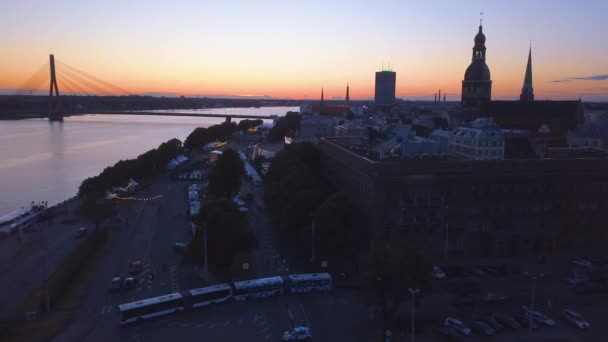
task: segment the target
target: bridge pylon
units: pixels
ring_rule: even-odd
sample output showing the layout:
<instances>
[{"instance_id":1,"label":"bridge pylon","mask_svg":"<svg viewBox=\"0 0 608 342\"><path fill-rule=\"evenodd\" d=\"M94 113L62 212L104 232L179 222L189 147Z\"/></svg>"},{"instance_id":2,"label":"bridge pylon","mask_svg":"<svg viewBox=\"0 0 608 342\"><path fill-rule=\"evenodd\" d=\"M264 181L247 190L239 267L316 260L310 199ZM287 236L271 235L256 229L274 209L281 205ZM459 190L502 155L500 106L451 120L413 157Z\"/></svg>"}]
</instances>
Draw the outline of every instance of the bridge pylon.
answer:
<instances>
[{"instance_id":1,"label":"bridge pylon","mask_svg":"<svg viewBox=\"0 0 608 342\"><path fill-rule=\"evenodd\" d=\"M49 100L49 121L63 121L63 114L60 110L60 106L59 93L55 70L55 66L54 55L50 53L49 57L50 73Z\"/></svg>"}]
</instances>

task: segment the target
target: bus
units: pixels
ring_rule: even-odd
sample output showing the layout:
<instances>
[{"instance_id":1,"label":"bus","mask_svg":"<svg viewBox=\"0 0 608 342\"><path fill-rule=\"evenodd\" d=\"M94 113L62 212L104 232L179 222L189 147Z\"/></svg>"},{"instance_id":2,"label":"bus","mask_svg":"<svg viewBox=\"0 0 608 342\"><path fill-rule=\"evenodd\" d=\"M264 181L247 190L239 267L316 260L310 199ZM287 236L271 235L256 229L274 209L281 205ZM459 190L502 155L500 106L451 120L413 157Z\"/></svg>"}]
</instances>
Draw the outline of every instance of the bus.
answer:
<instances>
[{"instance_id":1,"label":"bus","mask_svg":"<svg viewBox=\"0 0 608 342\"><path fill-rule=\"evenodd\" d=\"M291 293L306 293L316 291L327 291L331 290L332 284L332 276L328 273L317 273L313 274L306 274L290 275L287 277L289 281L289 285Z\"/></svg>"},{"instance_id":2,"label":"bus","mask_svg":"<svg viewBox=\"0 0 608 342\"><path fill-rule=\"evenodd\" d=\"M238 282L234 282L234 300L240 301L252 298L263 298L273 296L279 294L283 294L284 281L282 277L278 276L273 277L263 278Z\"/></svg>"},{"instance_id":3,"label":"bus","mask_svg":"<svg viewBox=\"0 0 608 342\"><path fill-rule=\"evenodd\" d=\"M179 293L172 293L166 295L142 300L140 301L122 304L119 305L119 309L121 313L121 324L126 324L155 317L171 314L180 311L184 311L184 297Z\"/></svg>"},{"instance_id":4,"label":"bus","mask_svg":"<svg viewBox=\"0 0 608 342\"><path fill-rule=\"evenodd\" d=\"M210 304L218 304L224 302L228 300L232 297L232 290L230 286L225 284L218 285L194 289L187 291L187 297L190 304L192 308L196 308L206 306Z\"/></svg>"}]
</instances>

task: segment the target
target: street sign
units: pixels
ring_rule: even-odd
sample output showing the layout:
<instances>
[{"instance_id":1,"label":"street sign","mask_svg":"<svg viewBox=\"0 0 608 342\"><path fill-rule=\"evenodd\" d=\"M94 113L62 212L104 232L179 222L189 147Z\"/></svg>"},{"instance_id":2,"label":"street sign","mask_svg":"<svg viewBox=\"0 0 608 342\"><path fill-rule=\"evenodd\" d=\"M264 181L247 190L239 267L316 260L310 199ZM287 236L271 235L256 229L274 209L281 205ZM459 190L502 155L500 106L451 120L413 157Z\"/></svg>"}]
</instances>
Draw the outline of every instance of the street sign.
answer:
<instances>
[{"instance_id":1,"label":"street sign","mask_svg":"<svg viewBox=\"0 0 608 342\"><path fill-rule=\"evenodd\" d=\"M244 270L248 270L249 268L249 263L243 263L243 268Z\"/></svg>"},{"instance_id":2,"label":"street sign","mask_svg":"<svg viewBox=\"0 0 608 342\"><path fill-rule=\"evenodd\" d=\"M321 267L324 268L328 267L327 266L327 261L322 261L321 263Z\"/></svg>"}]
</instances>

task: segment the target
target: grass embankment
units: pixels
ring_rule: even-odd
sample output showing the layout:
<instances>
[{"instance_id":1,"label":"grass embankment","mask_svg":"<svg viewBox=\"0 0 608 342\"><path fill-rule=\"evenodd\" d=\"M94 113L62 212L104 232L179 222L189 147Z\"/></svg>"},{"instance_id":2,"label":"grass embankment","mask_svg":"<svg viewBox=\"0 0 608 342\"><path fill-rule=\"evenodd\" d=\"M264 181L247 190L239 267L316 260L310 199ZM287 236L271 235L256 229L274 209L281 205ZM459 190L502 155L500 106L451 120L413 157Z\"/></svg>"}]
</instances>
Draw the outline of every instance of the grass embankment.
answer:
<instances>
[{"instance_id":1,"label":"grass embankment","mask_svg":"<svg viewBox=\"0 0 608 342\"><path fill-rule=\"evenodd\" d=\"M81 303L82 297L80 291L83 284L94 280L94 274L98 263L110 242L112 234L109 229L94 231L84 238L80 243L70 254L66 255L57 268L51 275L49 281L49 290L51 297L51 313L42 313L37 320L27 321L21 319L26 312L35 311L43 312L45 308L45 292L43 286L32 289L21 304L12 311L19 319L0 328L0 341L47 341L64 331L74 318Z\"/></svg>"}]
</instances>

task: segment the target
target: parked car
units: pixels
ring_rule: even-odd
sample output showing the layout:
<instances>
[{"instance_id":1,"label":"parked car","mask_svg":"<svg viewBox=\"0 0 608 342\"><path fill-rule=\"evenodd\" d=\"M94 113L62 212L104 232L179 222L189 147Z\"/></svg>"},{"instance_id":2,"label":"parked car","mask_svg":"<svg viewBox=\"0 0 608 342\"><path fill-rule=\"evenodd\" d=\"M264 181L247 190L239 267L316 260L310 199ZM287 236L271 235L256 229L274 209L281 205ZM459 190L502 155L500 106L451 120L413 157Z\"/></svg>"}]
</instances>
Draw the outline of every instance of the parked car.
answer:
<instances>
[{"instance_id":1,"label":"parked car","mask_svg":"<svg viewBox=\"0 0 608 342\"><path fill-rule=\"evenodd\" d=\"M126 289L131 289L135 288L135 278L133 277L127 277L123 279L123 282L122 287Z\"/></svg>"},{"instance_id":2,"label":"parked car","mask_svg":"<svg viewBox=\"0 0 608 342\"><path fill-rule=\"evenodd\" d=\"M564 309L563 311L562 309L562 314L566 320L575 326L580 329L586 329L590 327L590 325L581 314L573 310L569 309Z\"/></svg>"},{"instance_id":3,"label":"parked car","mask_svg":"<svg viewBox=\"0 0 608 342\"><path fill-rule=\"evenodd\" d=\"M550 326L555 326L556 322L545 314L541 312L536 310L532 310L526 306L524 305L522 308L526 316L530 316L535 320L545 325Z\"/></svg>"},{"instance_id":4,"label":"parked car","mask_svg":"<svg viewBox=\"0 0 608 342\"><path fill-rule=\"evenodd\" d=\"M486 271L485 273L480 267L472 267L471 270L472 274L476 275L481 277L486 275Z\"/></svg>"},{"instance_id":5,"label":"parked car","mask_svg":"<svg viewBox=\"0 0 608 342\"><path fill-rule=\"evenodd\" d=\"M481 266L480 269L487 274L493 276L498 276L502 275L502 274L500 270L494 266L487 265L485 266Z\"/></svg>"},{"instance_id":6,"label":"parked car","mask_svg":"<svg viewBox=\"0 0 608 342\"><path fill-rule=\"evenodd\" d=\"M568 277L567 280L568 284L575 286L590 281L590 277L583 273L577 272L575 272L575 273Z\"/></svg>"},{"instance_id":7,"label":"parked car","mask_svg":"<svg viewBox=\"0 0 608 342\"><path fill-rule=\"evenodd\" d=\"M446 276L445 272L438 266L437 265L433 265L432 270L432 277L436 279L444 279Z\"/></svg>"},{"instance_id":8,"label":"parked car","mask_svg":"<svg viewBox=\"0 0 608 342\"><path fill-rule=\"evenodd\" d=\"M474 317L475 319L480 320L485 322L493 328L497 333L502 331L503 329L504 331L504 326L499 322L491 315L478 315Z\"/></svg>"},{"instance_id":9,"label":"parked car","mask_svg":"<svg viewBox=\"0 0 608 342\"><path fill-rule=\"evenodd\" d=\"M187 247L188 246L184 243L175 242L173 248L176 253L182 253L186 251Z\"/></svg>"},{"instance_id":10,"label":"parked car","mask_svg":"<svg viewBox=\"0 0 608 342\"><path fill-rule=\"evenodd\" d=\"M473 294L467 294L456 299L454 303L456 305L472 305L479 302L479 299L477 295Z\"/></svg>"},{"instance_id":11,"label":"parked car","mask_svg":"<svg viewBox=\"0 0 608 342\"><path fill-rule=\"evenodd\" d=\"M571 260L572 263L580 267L591 269L593 266L592 262L589 259L581 257L579 257Z\"/></svg>"},{"instance_id":12,"label":"parked car","mask_svg":"<svg viewBox=\"0 0 608 342\"><path fill-rule=\"evenodd\" d=\"M434 330L434 331L445 339L449 341L453 341L457 342L464 341L464 337L457 332L457 331L450 327L446 326L440 326Z\"/></svg>"},{"instance_id":13,"label":"parked car","mask_svg":"<svg viewBox=\"0 0 608 342\"><path fill-rule=\"evenodd\" d=\"M137 274L141 272L142 268L142 262L138 260L134 260L136 261L132 261L129 265L129 272L132 274Z\"/></svg>"},{"instance_id":14,"label":"parked car","mask_svg":"<svg viewBox=\"0 0 608 342\"><path fill-rule=\"evenodd\" d=\"M608 292L608 288L600 283L594 282L588 281L590 282L585 282L577 285L572 288L573 291L577 294L591 294L604 293Z\"/></svg>"},{"instance_id":15,"label":"parked car","mask_svg":"<svg viewBox=\"0 0 608 342\"><path fill-rule=\"evenodd\" d=\"M85 227L80 227L82 228L79 228L76 234L76 238L78 238L83 237L86 233L87 231Z\"/></svg>"},{"instance_id":16,"label":"parked car","mask_svg":"<svg viewBox=\"0 0 608 342\"><path fill-rule=\"evenodd\" d=\"M521 323L513 317L512 316L505 313L498 312L500 313L495 313L491 316L501 324L508 327L512 329L517 329L521 328Z\"/></svg>"},{"instance_id":17,"label":"parked car","mask_svg":"<svg viewBox=\"0 0 608 342\"><path fill-rule=\"evenodd\" d=\"M454 329L460 333L464 335L471 335L471 329L465 325L462 321L455 318L449 317L445 319L444 324L445 326L450 327Z\"/></svg>"},{"instance_id":18,"label":"parked car","mask_svg":"<svg viewBox=\"0 0 608 342\"><path fill-rule=\"evenodd\" d=\"M309 339L313 338L312 337L312 332L310 328L305 326L301 326L299 327L295 327L293 330L284 332L282 336L282 340L285 341L299 341Z\"/></svg>"},{"instance_id":19,"label":"parked car","mask_svg":"<svg viewBox=\"0 0 608 342\"><path fill-rule=\"evenodd\" d=\"M110 287L110 292L115 292L120 290L122 286L122 278L118 276L117 276L112 279Z\"/></svg>"},{"instance_id":20,"label":"parked car","mask_svg":"<svg viewBox=\"0 0 608 342\"><path fill-rule=\"evenodd\" d=\"M490 325L483 321L479 320L473 320L469 322L469 326L473 329L472 330L482 335L491 336L495 335L497 333L496 332Z\"/></svg>"},{"instance_id":21,"label":"parked car","mask_svg":"<svg viewBox=\"0 0 608 342\"><path fill-rule=\"evenodd\" d=\"M532 319L531 319L522 314L518 314L513 317L520 323L522 327L536 329L540 328L536 320Z\"/></svg>"},{"instance_id":22,"label":"parked car","mask_svg":"<svg viewBox=\"0 0 608 342\"><path fill-rule=\"evenodd\" d=\"M497 302L504 301L505 299L505 297L501 295L499 295L493 292L488 292L481 296L481 301L486 302Z\"/></svg>"}]
</instances>

